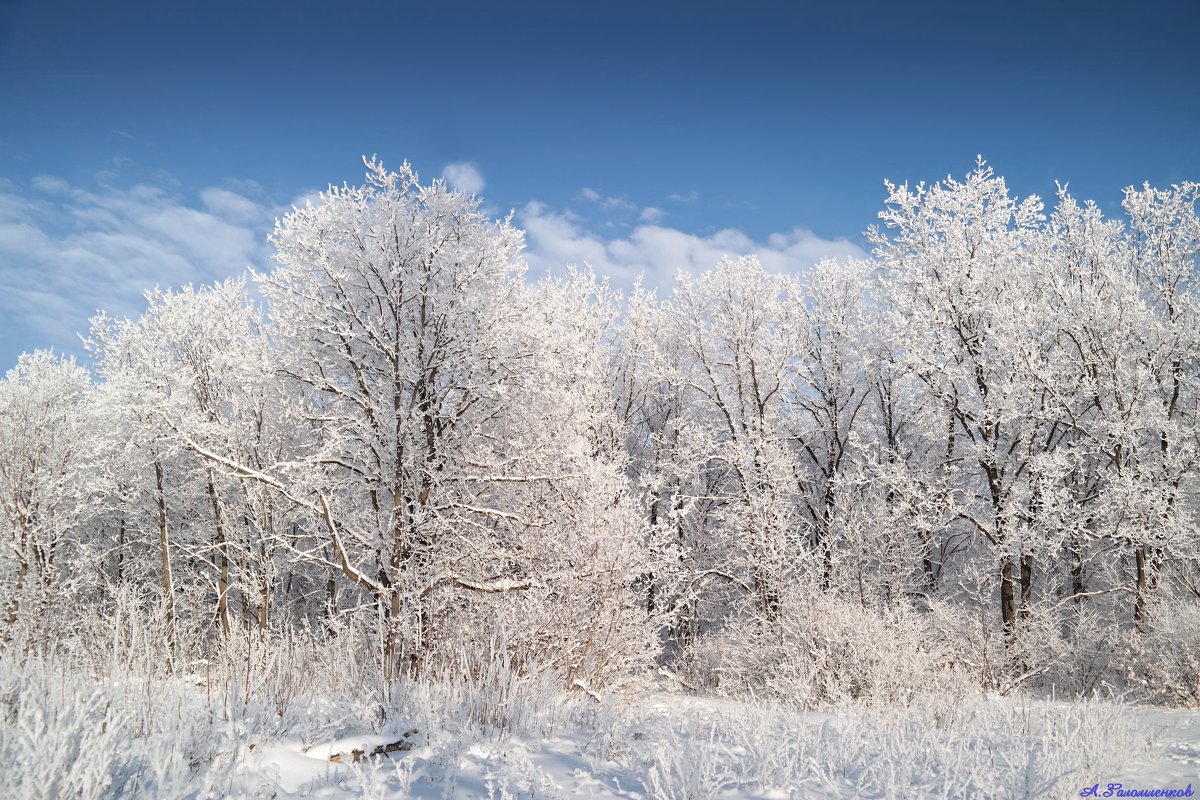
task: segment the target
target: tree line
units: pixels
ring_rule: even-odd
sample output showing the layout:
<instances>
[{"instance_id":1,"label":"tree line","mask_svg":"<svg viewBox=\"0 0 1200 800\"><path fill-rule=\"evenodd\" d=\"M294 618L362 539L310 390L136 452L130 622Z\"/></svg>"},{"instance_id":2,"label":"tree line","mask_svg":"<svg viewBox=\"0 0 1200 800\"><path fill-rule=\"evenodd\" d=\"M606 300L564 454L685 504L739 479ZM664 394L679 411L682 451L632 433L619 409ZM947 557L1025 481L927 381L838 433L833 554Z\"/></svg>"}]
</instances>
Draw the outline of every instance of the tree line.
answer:
<instances>
[{"instance_id":1,"label":"tree line","mask_svg":"<svg viewBox=\"0 0 1200 800\"><path fill-rule=\"evenodd\" d=\"M87 343L92 370L44 351L24 355L0 385L0 586L6 594L1 636L7 654L51 644L82 604L102 608L132 590L161 630L164 669L215 641L303 629L328 638L359 629L386 675L414 674L479 647L500 629L514 659L558 671L567 685L595 691L658 667L687 685L855 697L881 682L883 650L899 648L921 674L954 669L989 687L1049 681L1081 691L1125 682L1190 702L1200 701L1200 481L1200 322L1198 184L1126 190L1121 220L1060 189L1052 209L1036 197L1018 199L982 160L966 178L913 187L890 185L868 259L823 262L798 274L767 273L753 256L725 259L700 276L680 274L664 296L638 286L624 296L585 269L527 282L521 230L481 214L479 199L370 160L364 185L335 187L276 223L274 271L196 288L150 292L138 319L93 318ZM868 664L827 692L813 686Z\"/></svg>"}]
</instances>

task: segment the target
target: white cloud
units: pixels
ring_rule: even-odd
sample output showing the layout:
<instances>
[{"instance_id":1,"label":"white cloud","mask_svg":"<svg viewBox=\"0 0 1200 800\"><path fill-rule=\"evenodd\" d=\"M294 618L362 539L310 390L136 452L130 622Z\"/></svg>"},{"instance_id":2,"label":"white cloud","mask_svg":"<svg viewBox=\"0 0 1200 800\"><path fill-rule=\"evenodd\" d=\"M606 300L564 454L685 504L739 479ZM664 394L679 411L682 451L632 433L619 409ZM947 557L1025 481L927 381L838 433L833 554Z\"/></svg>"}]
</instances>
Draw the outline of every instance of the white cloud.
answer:
<instances>
[{"instance_id":1,"label":"white cloud","mask_svg":"<svg viewBox=\"0 0 1200 800\"><path fill-rule=\"evenodd\" d=\"M690 191L685 193L671 193L668 198L673 202L680 203L693 203L699 200L700 196L698 192L694 191Z\"/></svg>"},{"instance_id":2,"label":"white cloud","mask_svg":"<svg viewBox=\"0 0 1200 800\"><path fill-rule=\"evenodd\" d=\"M648 288L667 289L676 270L695 274L713 268L723 256L757 255L766 270L778 272L800 272L824 258L866 257L865 250L847 239L825 239L802 227L768 236L764 241L757 241L737 229L726 229L704 236L654 224L639 225L623 237L606 237L584 227L579 219L565 213L555 213L539 202L530 202L518 214L518 223L525 229L527 244L526 259L533 275L559 272L568 265L589 265L599 275L609 277L616 286L629 287L640 277Z\"/></svg>"},{"instance_id":3,"label":"white cloud","mask_svg":"<svg viewBox=\"0 0 1200 800\"><path fill-rule=\"evenodd\" d=\"M271 268L271 249L265 238L281 209L253 199L262 195L252 186L207 187L194 204L159 186L80 188L58 177L41 176L23 187L0 179L0 350L6 361L15 357L16 349L46 346L79 353L76 332L86 333L89 318L100 308L115 316L136 316L144 307L143 292L149 288L208 283L242 273L248 265L263 270ZM530 202L519 212L517 223L526 229L531 277L563 270L568 264L587 265L626 288L643 275L646 286L667 289L676 270L698 272L712 268L722 256L757 254L767 270L801 271L824 257L865 256L851 240L826 240L801 227L757 240L734 228L699 236L661 224L666 212L652 206L639 211L641 222L631 229ZM624 198L608 198L595 191L597 204ZM299 195L294 201L301 205L314 195Z\"/></svg>"},{"instance_id":4,"label":"white cloud","mask_svg":"<svg viewBox=\"0 0 1200 800\"><path fill-rule=\"evenodd\" d=\"M209 188L201 191L201 199L207 211L217 216L231 221L254 222L261 222L268 213L268 209L243 195L222 188Z\"/></svg>"},{"instance_id":5,"label":"white cloud","mask_svg":"<svg viewBox=\"0 0 1200 800\"><path fill-rule=\"evenodd\" d=\"M49 194L63 194L69 191L70 186L64 179L54 176L40 174L33 177L31 181L32 186L39 191Z\"/></svg>"},{"instance_id":6,"label":"white cloud","mask_svg":"<svg viewBox=\"0 0 1200 800\"><path fill-rule=\"evenodd\" d=\"M596 204L605 210L630 211L636 210L637 206L627 198L622 196L607 196L589 187L584 187L580 192L580 198Z\"/></svg>"},{"instance_id":7,"label":"white cloud","mask_svg":"<svg viewBox=\"0 0 1200 800\"><path fill-rule=\"evenodd\" d=\"M465 192L469 194L478 194L482 192L486 184L484 179L477 165L469 162L455 162L446 165L443 170L444 177L452 189Z\"/></svg>"},{"instance_id":8,"label":"white cloud","mask_svg":"<svg viewBox=\"0 0 1200 800\"><path fill-rule=\"evenodd\" d=\"M136 316L145 305L141 294L151 287L206 283L243 273L247 266L267 267L271 258L266 236L277 210L227 189L207 188L200 193L201 208L194 208L157 186L139 185L128 188L103 187L96 190L75 187L58 177L38 176L26 191L10 184L0 191L0 318L7 320L0 331L4 338L79 352L77 333L86 333L89 317L102 309L118 316Z\"/></svg>"}]
</instances>

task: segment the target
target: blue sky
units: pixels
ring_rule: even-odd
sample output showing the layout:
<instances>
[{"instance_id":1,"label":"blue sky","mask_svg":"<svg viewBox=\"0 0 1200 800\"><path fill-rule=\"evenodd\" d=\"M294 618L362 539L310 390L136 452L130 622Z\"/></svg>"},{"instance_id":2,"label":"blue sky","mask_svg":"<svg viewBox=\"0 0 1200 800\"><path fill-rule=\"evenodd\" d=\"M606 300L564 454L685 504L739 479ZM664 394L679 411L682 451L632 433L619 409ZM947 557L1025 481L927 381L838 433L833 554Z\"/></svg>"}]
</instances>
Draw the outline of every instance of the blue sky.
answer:
<instances>
[{"instance_id":1,"label":"blue sky","mask_svg":"<svg viewBox=\"0 0 1200 800\"><path fill-rule=\"evenodd\" d=\"M363 153L396 165L407 158L426 179L444 173L481 192L496 214L512 209L529 233L529 259L534 273L585 260L623 286L644 271L648 282L665 287L674 268L701 269L724 253L760 252L773 267L800 269L817 257L855 254L883 201L882 179L919 181L966 173L981 152L1019 194L1053 195L1055 178L1116 214L1124 185L1199 179L1200 2L1195 0L830 3L676 2L310 2L76 2L0 0L0 367L12 364L19 352L45 345L80 353L75 334L97 308L136 315L144 288L204 282L270 263L264 234L287 206L332 182L361 180Z\"/></svg>"}]
</instances>

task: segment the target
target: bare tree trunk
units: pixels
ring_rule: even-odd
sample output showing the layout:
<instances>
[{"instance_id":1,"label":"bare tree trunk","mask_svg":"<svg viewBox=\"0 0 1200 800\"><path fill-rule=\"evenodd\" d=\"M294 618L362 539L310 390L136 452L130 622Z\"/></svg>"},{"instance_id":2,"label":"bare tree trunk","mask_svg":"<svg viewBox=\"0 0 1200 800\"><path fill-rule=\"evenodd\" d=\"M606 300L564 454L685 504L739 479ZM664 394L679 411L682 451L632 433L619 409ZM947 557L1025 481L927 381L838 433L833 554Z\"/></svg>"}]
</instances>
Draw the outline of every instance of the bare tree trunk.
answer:
<instances>
[{"instance_id":1,"label":"bare tree trunk","mask_svg":"<svg viewBox=\"0 0 1200 800\"><path fill-rule=\"evenodd\" d=\"M1136 567L1136 573L1134 589L1133 620L1139 631L1146 626L1146 547L1134 547L1133 556Z\"/></svg>"},{"instance_id":2,"label":"bare tree trunk","mask_svg":"<svg viewBox=\"0 0 1200 800\"><path fill-rule=\"evenodd\" d=\"M260 630L265 632L268 628L269 620L269 612L271 593L271 587L269 581L264 580L260 583L259 592L259 603L257 620Z\"/></svg>"},{"instance_id":3,"label":"bare tree trunk","mask_svg":"<svg viewBox=\"0 0 1200 800\"><path fill-rule=\"evenodd\" d=\"M19 615L21 600L28 574L28 564L24 552L24 548L21 548L17 579L7 610L3 638L0 642L0 652L7 648L12 638L12 630Z\"/></svg>"},{"instance_id":4,"label":"bare tree trunk","mask_svg":"<svg viewBox=\"0 0 1200 800\"><path fill-rule=\"evenodd\" d=\"M1034 559L1033 554L1027 554L1022 557L1020 573L1021 595L1019 613L1021 619L1028 619L1031 614L1033 569Z\"/></svg>"},{"instance_id":5,"label":"bare tree trunk","mask_svg":"<svg viewBox=\"0 0 1200 800\"><path fill-rule=\"evenodd\" d=\"M834 507L835 503L832 475L827 475L824 496L824 511L821 525L822 531L821 541L822 557L822 576L821 587L823 592L829 592L832 586L833 566L833 554L831 529L835 511Z\"/></svg>"},{"instance_id":6,"label":"bare tree trunk","mask_svg":"<svg viewBox=\"0 0 1200 800\"><path fill-rule=\"evenodd\" d=\"M326 584L326 617L331 626L333 620L336 615L337 603L337 592L338 584L331 569L330 575L327 579Z\"/></svg>"},{"instance_id":7,"label":"bare tree trunk","mask_svg":"<svg viewBox=\"0 0 1200 800\"><path fill-rule=\"evenodd\" d=\"M385 660L384 669L386 680L398 680L402 677L406 660L410 673L415 673L419 667L419 660L415 647L405 648L402 620L403 602L398 590L392 589L386 596L379 599L383 608L387 634L384 656Z\"/></svg>"},{"instance_id":8,"label":"bare tree trunk","mask_svg":"<svg viewBox=\"0 0 1200 800\"><path fill-rule=\"evenodd\" d=\"M1157 592L1165 559L1165 554L1163 548L1159 547L1151 548L1150 556L1148 583L1149 596L1153 597Z\"/></svg>"},{"instance_id":9,"label":"bare tree trunk","mask_svg":"<svg viewBox=\"0 0 1200 800\"><path fill-rule=\"evenodd\" d=\"M1004 556L1001 563L1000 601L1003 629L1007 637L1011 637L1015 631L1016 617L1016 605L1013 569L1013 559L1009 556Z\"/></svg>"},{"instance_id":10,"label":"bare tree trunk","mask_svg":"<svg viewBox=\"0 0 1200 800\"><path fill-rule=\"evenodd\" d=\"M925 579L926 590L931 596L937 593L937 576L933 558L935 541L932 534L927 537L922 536L922 547L923 551L922 564L922 568Z\"/></svg>"},{"instance_id":11,"label":"bare tree trunk","mask_svg":"<svg viewBox=\"0 0 1200 800\"><path fill-rule=\"evenodd\" d=\"M258 575L259 595L258 623L261 630L266 631L269 625L271 600L273 593L273 588L270 576L269 562L271 558L266 545L267 531L273 531L275 527L272 513L268 510L267 522L259 541ZM285 599L289 594L291 576L290 572L283 586Z\"/></svg>"},{"instance_id":12,"label":"bare tree trunk","mask_svg":"<svg viewBox=\"0 0 1200 800\"><path fill-rule=\"evenodd\" d=\"M219 567L217 608L222 634L228 636L231 630L228 608L229 580L229 555L224 517L220 500L215 487L213 472L210 468L207 472L207 488L213 511L215 523L215 543L218 554Z\"/></svg>"},{"instance_id":13,"label":"bare tree trunk","mask_svg":"<svg viewBox=\"0 0 1200 800\"><path fill-rule=\"evenodd\" d=\"M115 575L115 583L119 584L122 583L124 575L124 565L126 537L126 522L124 516L122 516L118 527Z\"/></svg>"},{"instance_id":14,"label":"bare tree trunk","mask_svg":"<svg viewBox=\"0 0 1200 800\"><path fill-rule=\"evenodd\" d=\"M647 579L646 602L646 612L651 615L656 611L657 589L656 577L654 571L649 571ZM651 496L652 498L649 508L649 525L652 530L658 525L658 508L661 498L659 492L652 492Z\"/></svg>"},{"instance_id":15,"label":"bare tree trunk","mask_svg":"<svg viewBox=\"0 0 1200 800\"><path fill-rule=\"evenodd\" d=\"M161 461L156 458L154 462L156 485L159 532L159 543L162 575L161 579L166 611L166 644L169 650L168 661L168 670L172 669L172 661L176 646L176 611L169 537L168 521L165 497L164 474Z\"/></svg>"},{"instance_id":16,"label":"bare tree trunk","mask_svg":"<svg viewBox=\"0 0 1200 800\"><path fill-rule=\"evenodd\" d=\"M1150 612L1150 604L1151 598L1158 586L1158 576L1159 568L1163 562L1163 550L1155 547L1150 554L1150 558L1146 558L1146 548L1143 544L1133 549L1134 561L1136 569L1135 586L1135 597L1133 611L1133 620L1139 631L1144 629L1147 617Z\"/></svg>"},{"instance_id":17,"label":"bare tree trunk","mask_svg":"<svg viewBox=\"0 0 1200 800\"><path fill-rule=\"evenodd\" d=\"M1076 602L1082 602L1083 596L1087 591L1087 581L1083 558L1082 545L1073 541L1071 545L1071 552L1072 564L1071 571L1072 591Z\"/></svg>"},{"instance_id":18,"label":"bare tree trunk","mask_svg":"<svg viewBox=\"0 0 1200 800\"><path fill-rule=\"evenodd\" d=\"M757 591L759 609L765 622L774 623L778 621L781 611L780 595L772 580L760 564L755 571L755 587Z\"/></svg>"}]
</instances>

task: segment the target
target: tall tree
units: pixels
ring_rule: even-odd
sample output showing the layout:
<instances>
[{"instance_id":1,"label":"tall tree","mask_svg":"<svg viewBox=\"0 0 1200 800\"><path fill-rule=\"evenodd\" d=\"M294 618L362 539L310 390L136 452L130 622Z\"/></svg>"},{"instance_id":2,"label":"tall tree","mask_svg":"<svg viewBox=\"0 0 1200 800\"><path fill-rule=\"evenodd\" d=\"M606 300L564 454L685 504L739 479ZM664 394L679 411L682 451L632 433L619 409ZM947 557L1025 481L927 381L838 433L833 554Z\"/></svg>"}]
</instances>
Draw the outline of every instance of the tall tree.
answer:
<instances>
[{"instance_id":1,"label":"tall tree","mask_svg":"<svg viewBox=\"0 0 1200 800\"><path fill-rule=\"evenodd\" d=\"M1146 185L1141 190L1127 189L1123 205L1128 217L1134 273L1144 300L1154 314L1153 334L1143 362L1153 379L1154 411L1139 461L1151 483L1147 488L1155 502L1146 515L1153 532L1135 546L1135 619L1140 623L1145 619L1151 596L1155 593L1167 551L1191 539L1186 533L1195 521L1181 504L1185 478L1196 470L1198 451L1197 373L1200 368L1200 218L1195 207L1200 200L1200 184L1187 182L1161 191Z\"/></svg>"},{"instance_id":2,"label":"tall tree","mask_svg":"<svg viewBox=\"0 0 1200 800\"><path fill-rule=\"evenodd\" d=\"M74 544L74 533L93 516L91 498L99 489L89 471L100 450L93 414L93 391L88 373L71 359L64 360L45 350L21 356L16 367L0 382L0 504L0 530L4 549L0 561L0 571L7 596L0 635L0 650L7 646L13 637L14 626L23 615L36 629L56 594L62 591L61 578L71 573L70 553L64 570L62 550Z\"/></svg>"},{"instance_id":3,"label":"tall tree","mask_svg":"<svg viewBox=\"0 0 1200 800\"><path fill-rule=\"evenodd\" d=\"M1028 241L1042 220L1042 202L1035 196L1019 202L1009 194L1006 183L981 161L963 182L949 178L935 186L889 186L888 208L880 214L887 231L873 228L870 234L888 278L888 290L906 324L894 334L893 348L942 410L947 445L942 477L957 518L984 540L998 565L1001 620L1006 631L1013 632L1019 612L1029 609L1036 545L1021 534L1021 488L1033 475L1031 456L1043 439L1034 410L1039 398L1019 366L1031 340L1040 342L1036 265L1026 257Z\"/></svg>"},{"instance_id":4,"label":"tall tree","mask_svg":"<svg viewBox=\"0 0 1200 800\"><path fill-rule=\"evenodd\" d=\"M537 355L523 328L530 299L523 285L522 234L506 220L493 225L479 210L479 199L449 190L441 180L424 187L407 163L394 173L370 159L365 186L333 188L280 220L272 237L279 268L258 278L267 300L282 372L299 392L307 435L299 468L283 467L265 478L307 508L322 531L328 559L351 584L375 596L388 620L387 663L416 663L429 646L431 589L443 582L481 592L528 588L533 578L524 574L463 576L453 568L465 531L483 539L503 537L537 522L492 502L510 482L532 478L535 451L512 446L510 424L531 384Z\"/></svg>"}]
</instances>

